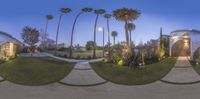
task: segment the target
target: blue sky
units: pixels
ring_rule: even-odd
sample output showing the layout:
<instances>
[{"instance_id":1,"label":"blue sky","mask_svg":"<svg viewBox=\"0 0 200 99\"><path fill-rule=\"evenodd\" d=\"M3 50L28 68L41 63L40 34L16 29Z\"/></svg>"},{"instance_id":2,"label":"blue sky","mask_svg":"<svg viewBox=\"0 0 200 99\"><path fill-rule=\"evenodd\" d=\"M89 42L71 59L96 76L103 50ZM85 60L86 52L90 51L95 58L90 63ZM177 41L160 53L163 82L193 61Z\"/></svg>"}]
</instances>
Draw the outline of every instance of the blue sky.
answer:
<instances>
[{"instance_id":1,"label":"blue sky","mask_svg":"<svg viewBox=\"0 0 200 99\"><path fill-rule=\"evenodd\" d=\"M45 28L45 21L46 23L45 16L47 14L52 14L55 18L49 23L49 27L48 31L50 38L55 39L56 30L59 14L58 9L62 7L67 7L72 8L73 12L64 16L61 27L61 31L59 37L59 42L63 42L69 44L70 40L70 36L72 25L75 15L79 12L81 8L87 7L91 7L95 9L102 8L106 10L109 13L118 8L126 7L140 10L142 14L134 23L136 24L136 30L132 33L133 40L137 43L141 42L139 41L145 42L151 39L156 39L159 35L159 30L162 26L164 34L168 34L172 31L178 29L200 29L200 15L199 11L200 7L198 4L200 4L200 0L1 0L0 9L0 30L7 32L17 38L21 40L21 32L23 27L28 26L34 27L40 30ZM75 44L79 43L83 46L89 40L93 40L93 31L95 18L95 14L91 13L82 15L82 16L78 21L75 32L74 41L75 39ZM117 21L113 18L110 25L112 31L118 31L119 34L116 41L121 41L125 40L124 33L124 23ZM101 16L98 23L98 27L106 26L106 20ZM102 36L101 32L98 32L97 37L98 45L102 45Z\"/></svg>"}]
</instances>

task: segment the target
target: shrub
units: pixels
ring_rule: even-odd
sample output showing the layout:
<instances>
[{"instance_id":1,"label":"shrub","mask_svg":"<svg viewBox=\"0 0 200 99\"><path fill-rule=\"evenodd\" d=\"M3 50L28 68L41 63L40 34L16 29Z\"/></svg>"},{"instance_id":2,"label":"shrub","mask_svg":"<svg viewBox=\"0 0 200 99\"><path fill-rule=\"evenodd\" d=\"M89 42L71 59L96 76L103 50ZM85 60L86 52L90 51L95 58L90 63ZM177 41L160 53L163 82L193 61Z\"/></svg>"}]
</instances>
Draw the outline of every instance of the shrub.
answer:
<instances>
[{"instance_id":1,"label":"shrub","mask_svg":"<svg viewBox=\"0 0 200 99\"><path fill-rule=\"evenodd\" d=\"M163 59L164 54L165 56L165 51L162 49L158 49L156 52L156 56L158 59L159 60Z\"/></svg>"},{"instance_id":2,"label":"shrub","mask_svg":"<svg viewBox=\"0 0 200 99\"><path fill-rule=\"evenodd\" d=\"M87 59L92 59L92 57L91 56L87 56Z\"/></svg>"},{"instance_id":3,"label":"shrub","mask_svg":"<svg viewBox=\"0 0 200 99\"><path fill-rule=\"evenodd\" d=\"M78 55L77 54L76 59L80 59L81 57L82 56Z\"/></svg>"}]
</instances>

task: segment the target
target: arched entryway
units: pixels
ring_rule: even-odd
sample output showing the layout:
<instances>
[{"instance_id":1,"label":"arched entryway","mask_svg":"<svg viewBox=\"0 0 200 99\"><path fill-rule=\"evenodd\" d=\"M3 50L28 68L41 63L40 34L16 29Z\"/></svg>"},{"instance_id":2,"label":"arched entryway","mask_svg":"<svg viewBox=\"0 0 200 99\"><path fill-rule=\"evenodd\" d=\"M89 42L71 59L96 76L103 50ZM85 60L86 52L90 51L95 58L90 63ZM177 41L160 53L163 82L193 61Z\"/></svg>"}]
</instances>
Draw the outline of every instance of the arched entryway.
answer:
<instances>
[{"instance_id":1,"label":"arched entryway","mask_svg":"<svg viewBox=\"0 0 200 99\"><path fill-rule=\"evenodd\" d=\"M172 47L171 49L172 53L171 52L172 56L176 57L181 56L190 56L190 52L191 54L190 49L190 40L188 39L182 39L184 40L180 40L175 43Z\"/></svg>"}]
</instances>

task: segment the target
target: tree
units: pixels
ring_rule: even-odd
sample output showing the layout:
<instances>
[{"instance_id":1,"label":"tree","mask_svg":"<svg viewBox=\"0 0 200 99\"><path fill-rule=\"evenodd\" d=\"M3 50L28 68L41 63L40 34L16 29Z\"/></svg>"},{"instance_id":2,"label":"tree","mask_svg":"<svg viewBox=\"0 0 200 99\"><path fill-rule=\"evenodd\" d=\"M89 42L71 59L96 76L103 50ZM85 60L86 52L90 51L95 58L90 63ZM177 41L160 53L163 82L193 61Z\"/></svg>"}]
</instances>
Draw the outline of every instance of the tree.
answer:
<instances>
[{"instance_id":1,"label":"tree","mask_svg":"<svg viewBox=\"0 0 200 99\"><path fill-rule=\"evenodd\" d=\"M135 29L135 25L132 23L128 23L126 27L127 27L128 30L130 35L129 34L130 38L130 43L131 49L133 46L132 42L133 44L132 39L132 33L131 32Z\"/></svg>"},{"instance_id":2,"label":"tree","mask_svg":"<svg viewBox=\"0 0 200 99\"><path fill-rule=\"evenodd\" d=\"M21 36L22 34L22 39L25 41L23 42L29 45L30 52L34 52L35 51L36 43L40 42L39 41L39 32L36 28L32 28L27 26L24 28L23 28L22 32Z\"/></svg>"},{"instance_id":3,"label":"tree","mask_svg":"<svg viewBox=\"0 0 200 99\"><path fill-rule=\"evenodd\" d=\"M106 14L105 13L104 18L106 18L107 23L107 27L108 37L108 52L110 58L110 28L109 21L112 16L111 14Z\"/></svg>"},{"instance_id":4,"label":"tree","mask_svg":"<svg viewBox=\"0 0 200 99\"><path fill-rule=\"evenodd\" d=\"M140 11L136 10L136 9L122 8L120 9L116 9L118 10L113 11L113 15L115 18L116 19L120 21L126 22L125 23L125 29L126 41L126 45L129 46L129 36L127 27L126 27L129 22L129 21L133 21L137 19L140 15Z\"/></svg>"},{"instance_id":5,"label":"tree","mask_svg":"<svg viewBox=\"0 0 200 99\"><path fill-rule=\"evenodd\" d=\"M57 28L56 39L56 52L58 49L58 35L60 30L60 26L62 18L63 15L71 12L72 10L69 8L60 8L59 11L60 11L60 15Z\"/></svg>"},{"instance_id":6,"label":"tree","mask_svg":"<svg viewBox=\"0 0 200 99\"><path fill-rule=\"evenodd\" d=\"M160 49L163 49L163 45L164 47L163 42L163 37L162 30L162 26L160 29Z\"/></svg>"},{"instance_id":7,"label":"tree","mask_svg":"<svg viewBox=\"0 0 200 99\"><path fill-rule=\"evenodd\" d=\"M70 49L70 56L69 54L70 58L73 56L73 50L72 52L73 47L72 49L73 45L73 39L75 27L76 23L78 19L83 13L91 12L94 10L91 8L84 8L80 11L82 12L79 12L74 21L71 34L71 38Z\"/></svg>"},{"instance_id":8,"label":"tree","mask_svg":"<svg viewBox=\"0 0 200 99\"><path fill-rule=\"evenodd\" d=\"M86 50L92 50L94 45L96 45L93 41L89 41L87 42L85 48L86 46Z\"/></svg>"},{"instance_id":9,"label":"tree","mask_svg":"<svg viewBox=\"0 0 200 99\"><path fill-rule=\"evenodd\" d=\"M114 46L115 44L115 39L118 35L118 32L116 31L112 31L113 43Z\"/></svg>"},{"instance_id":10,"label":"tree","mask_svg":"<svg viewBox=\"0 0 200 99\"><path fill-rule=\"evenodd\" d=\"M46 23L44 35L45 35L44 38L41 39L44 41L42 41L44 44L43 48L44 47L45 49L46 45L45 47L46 43L45 45L46 41L47 37L46 39L47 35L48 25L49 21L53 19L53 16L51 15L46 15Z\"/></svg>"},{"instance_id":11,"label":"tree","mask_svg":"<svg viewBox=\"0 0 200 99\"><path fill-rule=\"evenodd\" d=\"M96 32L97 24L99 16L100 15L104 14L106 11L103 9L96 9L98 10L94 10L95 15L96 13L96 18L94 28L94 43L93 47L94 45L93 50L93 58L96 58Z\"/></svg>"}]
</instances>

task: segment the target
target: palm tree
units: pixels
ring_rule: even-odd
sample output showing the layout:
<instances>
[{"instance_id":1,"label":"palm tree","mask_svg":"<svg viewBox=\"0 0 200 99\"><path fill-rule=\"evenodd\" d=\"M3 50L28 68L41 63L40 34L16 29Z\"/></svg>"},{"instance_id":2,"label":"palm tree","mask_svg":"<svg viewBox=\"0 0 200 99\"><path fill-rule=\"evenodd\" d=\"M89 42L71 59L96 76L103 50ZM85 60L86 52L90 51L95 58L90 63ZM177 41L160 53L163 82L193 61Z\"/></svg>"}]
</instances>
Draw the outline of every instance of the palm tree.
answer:
<instances>
[{"instance_id":1,"label":"palm tree","mask_svg":"<svg viewBox=\"0 0 200 99\"><path fill-rule=\"evenodd\" d=\"M81 10L82 11L78 13L74 21L71 34L71 38L70 49L70 59L73 55L73 50L72 52L73 46L73 39L75 27L77 21L80 16L84 13L88 12L92 12L94 10L91 8L84 8Z\"/></svg>"},{"instance_id":2,"label":"palm tree","mask_svg":"<svg viewBox=\"0 0 200 99\"><path fill-rule=\"evenodd\" d=\"M103 9L96 9L98 10L94 10L95 15L96 13L96 18L94 28L94 41L93 54L93 58L96 58L96 29L99 16L100 15L104 14L106 11Z\"/></svg>"},{"instance_id":3,"label":"palm tree","mask_svg":"<svg viewBox=\"0 0 200 99\"><path fill-rule=\"evenodd\" d=\"M110 30L109 19L113 16L110 14L106 14L105 13L104 18L106 18L107 22L107 26L108 38L108 53L110 57Z\"/></svg>"},{"instance_id":4,"label":"palm tree","mask_svg":"<svg viewBox=\"0 0 200 99\"><path fill-rule=\"evenodd\" d=\"M116 9L118 10L113 11L113 15L117 20L125 22L125 29L126 41L126 45L129 46L129 36L128 32L127 27L126 27L129 22L129 21L133 21L137 19L140 15L140 11L136 10L136 9L122 8L120 9Z\"/></svg>"},{"instance_id":5,"label":"palm tree","mask_svg":"<svg viewBox=\"0 0 200 99\"><path fill-rule=\"evenodd\" d=\"M132 45L132 33L131 33L135 28L136 27L135 24L131 23L128 23L127 26L126 26L129 32L130 36L130 45L132 48L133 43Z\"/></svg>"},{"instance_id":6,"label":"palm tree","mask_svg":"<svg viewBox=\"0 0 200 99\"><path fill-rule=\"evenodd\" d=\"M113 43L114 46L115 44L115 39L118 35L118 32L116 31L112 31Z\"/></svg>"},{"instance_id":7,"label":"palm tree","mask_svg":"<svg viewBox=\"0 0 200 99\"><path fill-rule=\"evenodd\" d=\"M45 42L46 44L46 41L47 37L46 39L48 26L49 21L53 19L53 16L51 15L46 15L46 19L47 19L45 28L44 39L43 37L44 49L46 46Z\"/></svg>"},{"instance_id":8,"label":"palm tree","mask_svg":"<svg viewBox=\"0 0 200 99\"><path fill-rule=\"evenodd\" d=\"M57 47L58 43L58 36L60 28L60 26L62 18L63 15L71 12L72 10L69 8L61 8L59 9L60 13L59 22L58 23L56 37L56 52L58 49L58 45Z\"/></svg>"}]
</instances>

